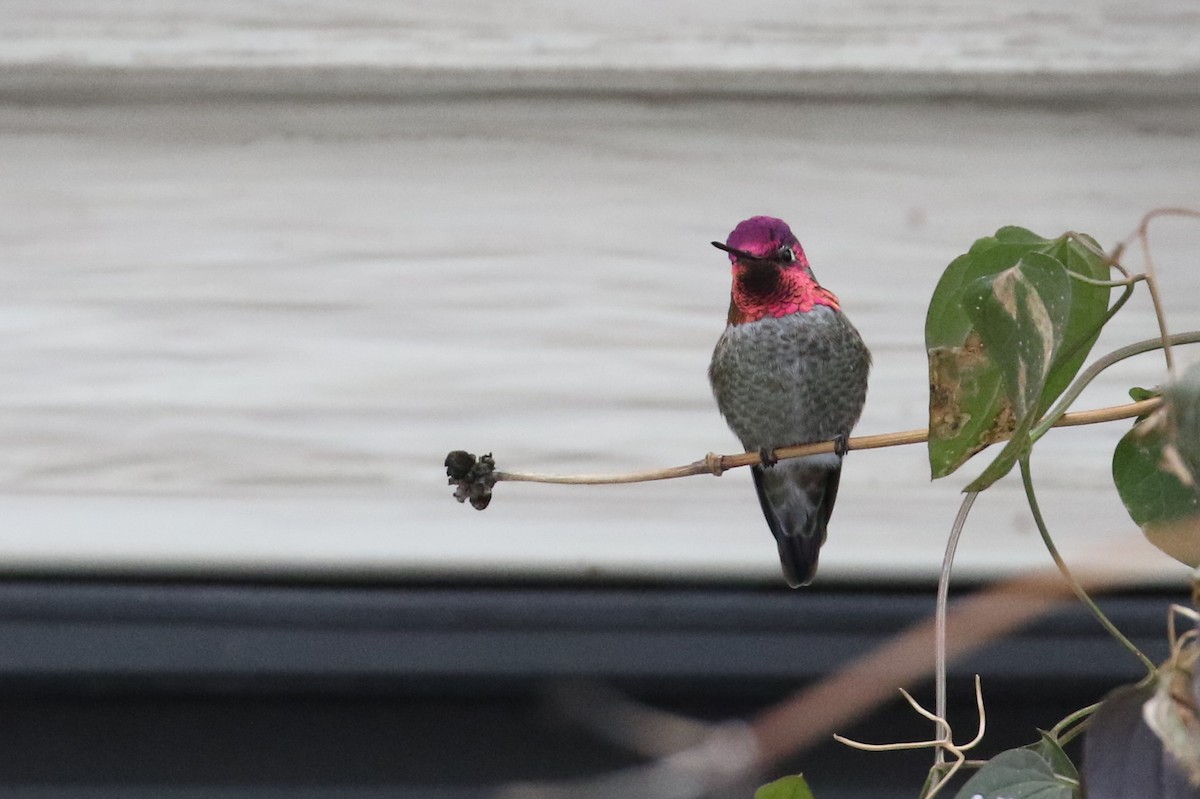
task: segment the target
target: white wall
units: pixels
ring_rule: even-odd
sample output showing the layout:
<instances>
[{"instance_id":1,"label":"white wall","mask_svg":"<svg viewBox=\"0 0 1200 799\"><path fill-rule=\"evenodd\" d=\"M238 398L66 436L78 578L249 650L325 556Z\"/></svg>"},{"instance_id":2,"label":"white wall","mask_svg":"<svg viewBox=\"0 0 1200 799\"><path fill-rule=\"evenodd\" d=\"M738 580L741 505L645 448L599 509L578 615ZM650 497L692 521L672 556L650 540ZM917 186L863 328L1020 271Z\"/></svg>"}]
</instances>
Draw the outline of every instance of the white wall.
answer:
<instances>
[{"instance_id":1,"label":"white wall","mask_svg":"<svg viewBox=\"0 0 1200 799\"><path fill-rule=\"evenodd\" d=\"M0 1L0 500L0 568L374 574L718 575L776 580L775 551L745 472L642 486L582 488L505 484L483 515L450 500L440 462L450 448L495 452L502 469L603 472L681 463L736 447L710 399L704 372L728 303L726 261L707 244L753 212L783 215L798 231L820 279L838 293L876 355L862 434L925 426L926 381L922 338L925 304L942 268L977 237L1016 223L1049 235L1076 228L1113 244L1155 205L1200 205L1200 106L1196 103L1200 24L1189 3L1105 4L1053 14L1037 3L923 5L864 3L642 4L91 4ZM851 454L821 569L824 579L933 575L965 476L930 485L921 447ZM1125 424L1055 432L1037 460L1047 514L1070 554L1128 545L1164 577L1178 573L1141 543L1109 484L1108 457ZM981 499L960 559L965 574L1048 564L1011 479ZM1167 222L1156 232L1155 251L1177 330L1200 326L1199 225ZM1123 368L1085 396L1083 406L1121 403L1127 386L1161 380L1160 361L1148 356ZM1144 297L1127 309L1097 350L1154 334Z\"/></svg>"}]
</instances>

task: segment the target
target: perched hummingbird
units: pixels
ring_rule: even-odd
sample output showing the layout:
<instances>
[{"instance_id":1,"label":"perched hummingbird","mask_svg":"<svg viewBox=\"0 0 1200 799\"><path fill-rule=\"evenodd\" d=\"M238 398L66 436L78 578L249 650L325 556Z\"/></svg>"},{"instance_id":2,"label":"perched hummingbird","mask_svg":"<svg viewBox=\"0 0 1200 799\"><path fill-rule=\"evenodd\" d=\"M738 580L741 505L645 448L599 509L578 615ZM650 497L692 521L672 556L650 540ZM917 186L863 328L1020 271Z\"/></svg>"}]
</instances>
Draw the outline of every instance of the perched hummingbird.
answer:
<instances>
[{"instance_id":1,"label":"perched hummingbird","mask_svg":"<svg viewBox=\"0 0 1200 799\"><path fill-rule=\"evenodd\" d=\"M732 264L732 288L727 327L717 343L709 369L710 382L721 413L747 450L760 452L763 465L750 467L761 507L777 543L786 582L793 588L812 582L837 493L845 444L861 413L865 400L871 358L858 332L841 311L837 296L817 283L801 246L786 223L773 217L756 216L739 223L724 243L711 243L728 254ZM836 440L837 452L777 462L771 453L779 447Z\"/></svg>"}]
</instances>

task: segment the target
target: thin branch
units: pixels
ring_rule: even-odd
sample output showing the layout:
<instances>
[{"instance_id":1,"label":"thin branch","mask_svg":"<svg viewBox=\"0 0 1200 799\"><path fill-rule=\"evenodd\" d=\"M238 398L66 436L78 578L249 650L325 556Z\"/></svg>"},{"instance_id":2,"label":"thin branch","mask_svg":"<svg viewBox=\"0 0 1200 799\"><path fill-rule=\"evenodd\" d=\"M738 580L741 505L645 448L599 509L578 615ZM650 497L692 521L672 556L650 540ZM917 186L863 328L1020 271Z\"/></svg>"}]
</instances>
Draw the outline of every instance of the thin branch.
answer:
<instances>
[{"instance_id":1,"label":"thin branch","mask_svg":"<svg viewBox=\"0 0 1200 799\"><path fill-rule=\"evenodd\" d=\"M618 474L555 475L539 473L497 471L493 474L495 481L528 482L581 485L622 484L654 481L707 474L718 476L727 470L762 463L758 452L746 452L737 454L723 455L711 454L704 459L689 464L662 469ZM1161 405L1161 399L1153 398L1123 405L1066 414L1053 426L1067 426L1091 424L1141 416L1151 412ZM916 429L907 431L849 438L847 446L848 450L863 450L922 443L928 440L928 429ZM782 460L835 451L835 441L780 448L774 451L775 458ZM1194 334L1195 341L1200 342L1200 332Z\"/></svg>"},{"instance_id":2,"label":"thin branch","mask_svg":"<svg viewBox=\"0 0 1200 799\"><path fill-rule=\"evenodd\" d=\"M1041 422L1030 431L1031 440L1036 441L1052 427L1086 424L1128 417L1118 416L1099 418L1087 414L1100 414L1111 409L1071 413L1065 413L1067 409L1097 376L1116 363L1131 357L1163 347L1163 341L1160 337L1132 343L1104 355L1088 366L1071 384ZM1200 331L1190 331L1167 337L1168 344L1176 345L1200 343ZM1156 409L1149 407L1148 412Z\"/></svg>"},{"instance_id":3,"label":"thin branch","mask_svg":"<svg viewBox=\"0 0 1200 799\"><path fill-rule=\"evenodd\" d=\"M967 518L980 492L966 492L947 541L942 568L939 577L935 609L935 711L939 719L947 718L947 679L946 636L949 587L955 555ZM935 755L935 764L943 763L943 750L937 749ZM948 728L939 726L938 733L939 737L950 732Z\"/></svg>"},{"instance_id":4,"label":"thin branch","mask_svg":"<svg viewBox=\"0 0 1200 799\"><path fill-rule=\"evenodd\" d=\"M1168 334L1164 308L1157 284L1149 239L1149 223L1156 218L1173 216L1200 219L1200 212L1192 209L1172 207L1164 207L1152 210L1144 215L1136 230L1119 245L1119 250L1123 250L1131 240L1136 239L1141 246L1147 277L1147 285L1155 312L1163 345L1163 350L1168 374L1174 377L1174 364L1170 338Z\"/></svg>"},{"instance_id":5,"label":"thin branch","mask_svg":"<svg viewBox=\"0 0 1200 799\"><path fill-rule=\"evenodd\" d=\"M704 459L685 465L653 470L619 474L556 475L535 473L497 471L491 454L477 457L459 449L448 454L445 464L451 485L457 486L453 496L461 502L469 501L480 511L489 505L495 483L502 481L581 485L624 484L655 481L706 474L720 476L729 469L761 464L761 455L757 452L723 455L709 453ZM1071 413L1065 411L1090 382L1107 367L1125 358L1170 344L1200 343L1200 330L1134 343L1106 355L1096 361L1071 384L1057 403L1029 433L1031 441L1036 441L1052 427L1091 424L1146 415L1160 407L1162 399L1154 398L1124 405ZM907 431L851 438L846 445L847 449L861 450L920 443L928 441L928 429ZM772 454L778 460L835 452L837 444L831 441L779 448ZM1126 297L1122 297L1109 311L1110 316L1120 306Z\"/></svg>"}]
</instances>

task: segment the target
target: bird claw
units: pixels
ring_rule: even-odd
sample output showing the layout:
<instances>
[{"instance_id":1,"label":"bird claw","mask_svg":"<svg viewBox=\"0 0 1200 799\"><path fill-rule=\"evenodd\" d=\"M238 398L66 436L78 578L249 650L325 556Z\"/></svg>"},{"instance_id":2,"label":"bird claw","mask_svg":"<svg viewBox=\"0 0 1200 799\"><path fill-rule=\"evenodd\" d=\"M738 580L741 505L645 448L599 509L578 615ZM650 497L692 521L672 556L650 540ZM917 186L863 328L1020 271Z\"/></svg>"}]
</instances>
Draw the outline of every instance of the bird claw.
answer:
<instances>
[{"instance_id":1,"label":"bird claw","mask_svg":"<svg viewBox=\"0 0 1200 799\"><path fill-rule=\"evenodd\" d=\"M834 451L839 457L843 457L849 452L848 440L848 436L844 434L839 434L834 439Z\"/></svg>"},{"instance_id":2,"label":"bird claw","mask_svg":"<svg viewBox=\"0 0 1200 799\"><path fill-rule=\"evenodd\" d=\"M762 466L766 468L773 468L778 462L778 458L775 457L773 449L768 447L761 447L759 450L759 455Z\"/></svg>"}]
</instances>

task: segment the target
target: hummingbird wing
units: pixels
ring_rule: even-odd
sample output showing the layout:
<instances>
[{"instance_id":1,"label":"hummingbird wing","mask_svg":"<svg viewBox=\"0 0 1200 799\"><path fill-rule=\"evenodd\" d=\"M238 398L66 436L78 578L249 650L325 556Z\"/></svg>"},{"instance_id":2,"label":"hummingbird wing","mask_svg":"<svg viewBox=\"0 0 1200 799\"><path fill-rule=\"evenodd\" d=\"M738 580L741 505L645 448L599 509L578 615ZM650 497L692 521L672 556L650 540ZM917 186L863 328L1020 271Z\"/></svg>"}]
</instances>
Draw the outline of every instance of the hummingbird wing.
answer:
<instances>
[{"instance_id":1,"label":"hummingbird wing","mask_svg":"<svg viewBox=\"0 0 1200 799\"><path fill-rule=\"evenodd\" d=\"M794 588L809 584L815 576L820 548L826 539L827 524L831 516L838 489L842 459L836 453L782 461L769 469L754 465L751 470L761 507L770 529L776 539L784 575L789 585Z\"/></svg>"}]
</instances>

